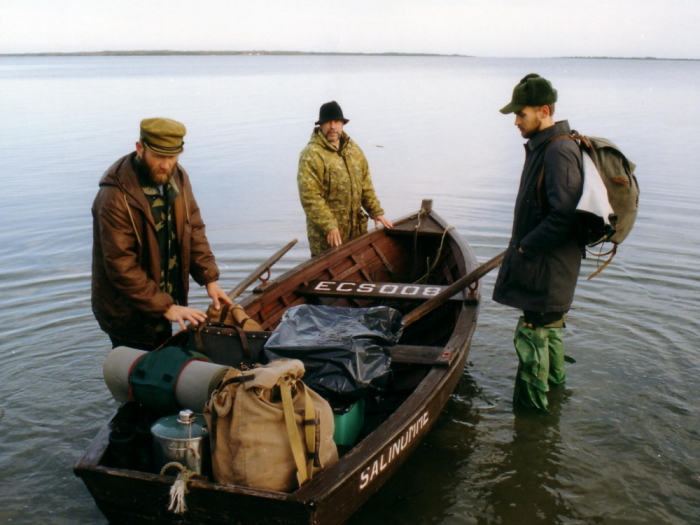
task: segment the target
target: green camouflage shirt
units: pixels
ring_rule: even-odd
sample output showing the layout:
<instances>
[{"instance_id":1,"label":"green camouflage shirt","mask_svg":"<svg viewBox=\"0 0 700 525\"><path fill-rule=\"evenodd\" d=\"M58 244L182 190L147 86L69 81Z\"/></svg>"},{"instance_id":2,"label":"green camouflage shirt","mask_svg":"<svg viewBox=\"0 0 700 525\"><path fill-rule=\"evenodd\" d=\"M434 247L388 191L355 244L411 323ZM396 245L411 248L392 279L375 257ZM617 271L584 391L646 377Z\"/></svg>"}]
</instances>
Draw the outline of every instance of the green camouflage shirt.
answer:
<instances>
[{"instance_id":1,"label":"green camouflage shirt","mask_svg":"<svg viewBox=\"0 0 700 525\"><path fill-rule=\"evenodd\" d=\"M343 131L340 149L335 149L317 127L313 132L306 148L301 152L297 179L301 203L306 215L307 233L312 255L316 255L329 248L326 238L328 232L338 227L343 243L367 232L367 214L373 218L385 214L375 194L366 158L359 146Z\"/></svg>"},{"instance_id":2,"label":"green camouflage shirt","mask_svg":"<svg viewBox=\"0 0 700 525\"><path fill-rule=\"evenodd\" d=\"M177 299L180 275L179 254L175 220L173 210L173 202L179 194L179 190L174 180L171 180L163 186L163 193L156 187L140 178L142 188L150 205L150 209L155 223L159 243L161 264L160 289ZM165 321L157 326L156 331L161 331L166 329L169 322Z\"/></svg>"}]
</instances>

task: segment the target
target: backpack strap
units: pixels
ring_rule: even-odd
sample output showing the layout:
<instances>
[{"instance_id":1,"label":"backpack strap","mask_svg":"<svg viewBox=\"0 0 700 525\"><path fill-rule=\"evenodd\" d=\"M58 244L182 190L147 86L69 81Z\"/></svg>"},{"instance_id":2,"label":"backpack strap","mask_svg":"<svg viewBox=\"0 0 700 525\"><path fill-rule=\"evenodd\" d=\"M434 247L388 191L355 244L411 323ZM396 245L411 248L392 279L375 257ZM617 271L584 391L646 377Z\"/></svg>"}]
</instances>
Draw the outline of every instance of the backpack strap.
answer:
<instances>
[{"instance_id":1,"label":"backpack strap","mask_svg":"<svg viewBox=\"0 0 700 525\"><path fill-rule=\"evenodd\" d=\"M590 253L598 258L598 264L600 263L600 259L606 255L610 255L610 258L604 262L601 266L599 266L595 272L586 279L591 280L602 272L610 263L614 257L616 253L618 245L614 243L612 249L608 252L604 254L594 254L589 251Z\"/></svg>"},{"instance_id":2,"label":"backpack strap","mask_svg":"<svg viewBox=\"0 0 700 525\"><path fill-rule=\"evenodd\" d=\"M206 323L199 323L198 327L194 327L193 328L191 324L189 328L191 331L191 337L194 339L196 351L200 353L205 354L206 352L203 345L201 333L204 328Z\"/></svg>"},{"instance_id":3,"label":"backpack strap","mask_svg":"<svg viewBox=\"0 0 700 525\"><path fill-rule=\"evenodd\" d=\"M305 437L308 453L307 468L309 479L313 478L313 466L320 466L320 456L318 450L320 443L317 443L317 437L320 437L320 411L315 410L312 400L304 383L300 382L297 384L303 388L305 399L305 414L302 423L304 427Z\"/></svg>"},{"instance_id":4,"label":"backpack strap","mask_svg":"<svg viewBox=\"0 0 700 525\"><path fill-rule=\"evenodd\" d=\"M244 356L248 359L252 359L250 349L245 331L240 326L234 326L237 332L241 341L242 348Z\"/></svg>"},{"instance_id":5,"label":"backpack strap","mask_svg":"<svg viewBox=\"0 0 700 525\"><path fill-rule=\"evenodd\" d=\"M300 486L312 479L315 466L322 468L319 451L320 443L320 411L316 410L311 397L305 384L299 380L296 384L300 395L305 395L305 403L304 416L302 422L308 455L304 451L297 428L289 381L282 381L280 385L280 389L286 426L295 462L298 472L298 479Z\"/></svg>"},{"instance_id":6,"label":"backpack strap","mask_svg":"<svg viewBox=\"0 0 700 525\"><path fill-rule=\"evenodd\" d=\"M297 477L300 487L310 479L308 473L305 455L300 437L297 429L290 384L289 379L285 378L279 384L282 399L284 416L288 435L294 459L297 469Z\"/></svg>"},{"instance_id":7,"label":"backpack strap","mask_svg":"<svg viewBox=\"0 0 700 525\"><path fill-rule=\"evenodd\" d=\"M230 305L226 304L225 303L223 307L221 310L221 314L219 320L220 323L225 324L226 319L228 315L230 307Z\"/></svg>"},{"instance_id":8,"label":"backpack strap","mask_svg":"<svg viewBox=\"0 0 700 525\"><path fill-rule=\"evenodd\" d=\"M543 216L548 210L545 209L542 197L542 189L545 179L545 163L543 159L542 169L538 179L536 188L538 208ZM568 138L568 139L577 140L583 137L573 130L570 134L565 134L557 135L548 142L544 153L545 157L547 151L552 144L558 140Z\"/></svg>"}]
</instances>

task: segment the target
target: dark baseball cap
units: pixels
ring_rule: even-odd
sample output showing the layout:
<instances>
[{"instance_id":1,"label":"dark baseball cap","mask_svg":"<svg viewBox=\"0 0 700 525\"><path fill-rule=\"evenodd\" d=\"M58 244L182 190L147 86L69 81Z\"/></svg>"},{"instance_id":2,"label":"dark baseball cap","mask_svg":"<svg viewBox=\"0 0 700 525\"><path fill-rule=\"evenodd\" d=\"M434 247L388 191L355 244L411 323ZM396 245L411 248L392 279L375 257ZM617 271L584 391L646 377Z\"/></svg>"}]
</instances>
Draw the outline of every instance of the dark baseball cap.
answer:
<instances>
[{"instance_id":1,"label":"dark baseball cap","mask_svg":"<svg viewBox=\"0 0 700 525\"><path fill-rule=\"evenodd\" d=\"M551 82L540 76L533 73L525 76L514 89L511 102L500 110L501 113L506 114L519 111L527 106L541 106L557 102L557 91L552 86Z\"/></svg>"}]
</instances>

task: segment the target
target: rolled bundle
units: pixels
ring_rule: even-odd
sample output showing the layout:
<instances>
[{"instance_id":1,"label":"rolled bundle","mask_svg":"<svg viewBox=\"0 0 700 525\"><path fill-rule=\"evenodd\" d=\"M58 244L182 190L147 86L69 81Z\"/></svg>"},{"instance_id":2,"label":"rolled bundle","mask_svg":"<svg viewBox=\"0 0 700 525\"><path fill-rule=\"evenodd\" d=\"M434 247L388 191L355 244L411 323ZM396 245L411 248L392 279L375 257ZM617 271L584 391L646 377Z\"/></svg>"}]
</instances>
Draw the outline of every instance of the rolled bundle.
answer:
<instances>
[{"instance_id":1,"label":"rolled bundle","mask_svg":"<svg viewBox=\"0 0 700 525\"><path fill-rule=\"evenodd\" d=\"M176 384L175 391L177 401L183 407L191 410L196 413L203 413L204 406L210 398L212 393L227 373L230 367L202 361L191 361L184 367Z\"/></svg>"},{"instance_id":2,"label":"rolled bundle","mask_svg":"<svg viewBox=\"0 0 700 525\"><path fill-rule=\"evenodd\" d=\"M225 375L229 368L225 366L197 360L193 360L186 363L179 372L177 382L175 386L175 397L180 407L189 409L196 413L202 413L204 406L209 399L213 391ZM108 355L103 366L103 375L109 390L114 399L119 402L129 401L130 389L129 377L137 361L147 352L122 346L114 348Z\"/></svg>"},{"instance_id":3,"label":"rolled bundle","mask_svg":"<svg viewBox=\"0 0 700 525\"><path fill-rule=\"evenodd\" d=\"M103 376L110 392L115 400L119 402L126 402L129 398L129 375L136 361L147 352L123 346L112 349L106 359L103 368Z\"/></svg>"}]
</instances>

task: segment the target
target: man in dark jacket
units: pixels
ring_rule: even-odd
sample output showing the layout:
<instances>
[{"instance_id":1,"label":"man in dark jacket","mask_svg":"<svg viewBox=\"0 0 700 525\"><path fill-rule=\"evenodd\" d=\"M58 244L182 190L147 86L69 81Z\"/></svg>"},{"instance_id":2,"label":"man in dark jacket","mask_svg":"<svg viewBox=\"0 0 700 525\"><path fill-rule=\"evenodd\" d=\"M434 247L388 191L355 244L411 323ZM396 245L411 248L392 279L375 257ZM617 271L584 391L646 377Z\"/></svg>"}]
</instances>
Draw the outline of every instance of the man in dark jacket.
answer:
<instances>
[{"instance_id":1,"label":"man in dark jacket","mask_svg":"<svg viewBox=\"0 0 700 525\"><path fill-rule=\"evenodd\" d=\"M497 302L524 310L515 334L515 346L519 361L514 393L514 403L546 411L549 384L558 385L565 383L563 332L565 316L572 303L581 263L581 251L573 232L574 211L582 193L582 157L576 142L565 137L571 132L567 121L554 122L553 116L557 93L549 81L534 73L523 78L513 91L512 101L500 111L505 114L516 113L515 124L528 141L525 145L526 159L515 204L512 234L495 286L493 297Z\"/></svg>"},{"instance_id":2,"label":"man in dark jacket","mask_svg":"<svg viewBox=\"0 0 700 525\"><path fill-rule=\"evenodd\" d=\"M120 159L108 169L100 181L100 188L93 204L92 308L100 326L110 337L113 347L123 345L146 350L157 348L172 334L172 323L177 322L184 330L186 321L196 325L206 319L204 312L187 306L190 274L198 284L205 286L217 310L222 303L232 303L217 283L219 272L205 234L205 227L186 172L178 163L178 157L183 150L185 126L175 120L154 118L142 120L136 151Z\"/></svg>"}]
</instances>

